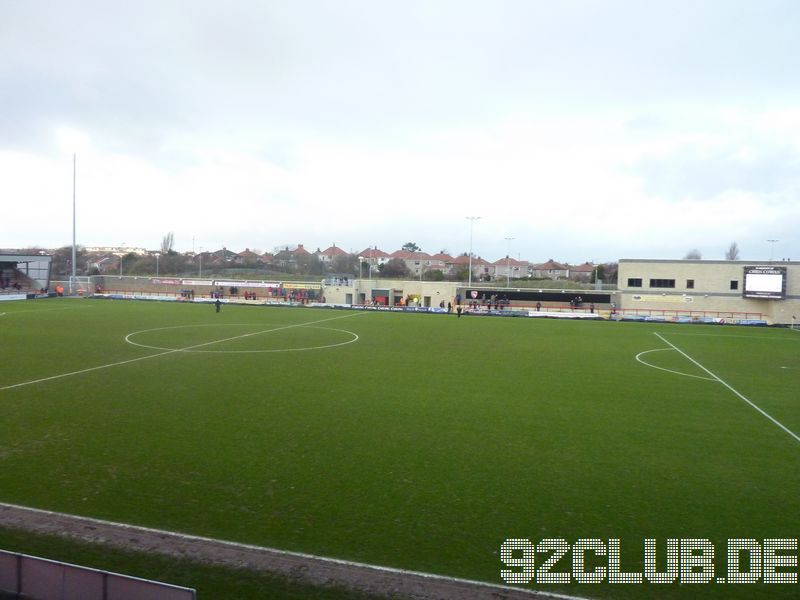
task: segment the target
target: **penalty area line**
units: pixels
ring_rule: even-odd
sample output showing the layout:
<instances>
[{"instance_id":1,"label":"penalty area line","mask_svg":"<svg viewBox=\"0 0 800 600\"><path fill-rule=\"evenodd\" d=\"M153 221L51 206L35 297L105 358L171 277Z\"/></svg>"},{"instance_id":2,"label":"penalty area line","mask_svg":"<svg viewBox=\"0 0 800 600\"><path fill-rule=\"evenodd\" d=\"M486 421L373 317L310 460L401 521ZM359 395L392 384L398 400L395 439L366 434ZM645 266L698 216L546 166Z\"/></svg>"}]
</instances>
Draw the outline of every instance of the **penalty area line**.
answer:
<instances>
[{"instance_id":1,"label":"penalty area line","mask_svg":"<svg viewBox=\"0 0 800 600\"><path fill-rule=\"evenodd\" d=\"M800 437L795 433L742 394L721 378L715 374L685 352L670 342L657 332L654 332L656 336L705 372L713 379L721 384L742 400L793 438L800 443Z\"/></svg>"}]
</instances>

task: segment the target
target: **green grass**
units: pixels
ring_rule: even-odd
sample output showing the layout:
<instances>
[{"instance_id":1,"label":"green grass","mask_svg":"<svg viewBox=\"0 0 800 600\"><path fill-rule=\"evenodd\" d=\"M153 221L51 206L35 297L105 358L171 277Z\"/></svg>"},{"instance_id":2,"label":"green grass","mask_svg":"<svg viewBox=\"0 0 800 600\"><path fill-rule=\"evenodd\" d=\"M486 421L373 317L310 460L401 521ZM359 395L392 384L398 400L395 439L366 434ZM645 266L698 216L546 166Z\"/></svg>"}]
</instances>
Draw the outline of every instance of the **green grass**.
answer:
<instances>
[{"instance_id":1,"label":"green grass","mask_svg":"<svg viewBox=\"0 0 800 600\"><path fill-rule=\"evenodd\" d=\"M675 372L654 369L634 360L641 351L667 347L656 331L794 432L800 432L800 334L788 330L631 323L582 322L227 306L218 315L207 305L61 299L0 305L1 387L107 365L116 365L0 391L0 501L357 561L500 583L499 547L506 538L621 538L624 570L641 570L643 538L711 538L721 555L727 538L800 536L800 444L720 383L680 375L708 375L675 350L647 354L647 361ZM597 597L795 597L797 586L574 585L535 588ZM136 331L133 341L166 350L130 345L124 337ZM318 350L282 350L344 344Z\"/></svg>"}]
</instances>

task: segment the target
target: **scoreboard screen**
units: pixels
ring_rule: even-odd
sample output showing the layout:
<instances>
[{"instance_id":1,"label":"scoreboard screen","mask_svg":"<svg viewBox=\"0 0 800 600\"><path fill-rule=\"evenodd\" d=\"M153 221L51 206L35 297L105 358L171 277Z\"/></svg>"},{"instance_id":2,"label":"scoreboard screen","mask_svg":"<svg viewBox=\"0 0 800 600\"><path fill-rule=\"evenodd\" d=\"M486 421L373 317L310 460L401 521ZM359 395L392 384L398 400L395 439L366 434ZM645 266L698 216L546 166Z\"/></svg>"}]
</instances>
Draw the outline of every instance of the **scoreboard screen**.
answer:
<instances>
[{"instance_id":1,"label":"scoreboard screen","mask_svg":"<svg viewBox=\"0 0 800 600\"><path fill-rule=\"evenodd\" d=\"M785 299L786 281L787 271L786 267L761 266L749 266L744 268L744 276L743 297L748 298Z\"/></svg>"}]
</instances>

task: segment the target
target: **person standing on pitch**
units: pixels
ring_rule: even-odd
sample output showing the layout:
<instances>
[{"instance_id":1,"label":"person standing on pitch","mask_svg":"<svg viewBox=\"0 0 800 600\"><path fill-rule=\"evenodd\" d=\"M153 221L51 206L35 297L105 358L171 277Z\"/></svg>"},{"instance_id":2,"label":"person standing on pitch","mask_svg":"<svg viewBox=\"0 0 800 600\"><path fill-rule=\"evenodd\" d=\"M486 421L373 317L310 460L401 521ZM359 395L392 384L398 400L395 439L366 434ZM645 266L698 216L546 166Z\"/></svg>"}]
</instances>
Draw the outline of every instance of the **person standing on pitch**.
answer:
<instances>
[{"instance_id":1,"label":"person standing on pitch","mask_svg":"<svg viewBox=\"0 0 800 600\"><path fill-rule=\"evenodd\" d=\"M221 308L221 304L222 304L219 298L217 298L214 304L215 304L215 312L218 313L219 313Z\"/></svg>"}]
</instances>

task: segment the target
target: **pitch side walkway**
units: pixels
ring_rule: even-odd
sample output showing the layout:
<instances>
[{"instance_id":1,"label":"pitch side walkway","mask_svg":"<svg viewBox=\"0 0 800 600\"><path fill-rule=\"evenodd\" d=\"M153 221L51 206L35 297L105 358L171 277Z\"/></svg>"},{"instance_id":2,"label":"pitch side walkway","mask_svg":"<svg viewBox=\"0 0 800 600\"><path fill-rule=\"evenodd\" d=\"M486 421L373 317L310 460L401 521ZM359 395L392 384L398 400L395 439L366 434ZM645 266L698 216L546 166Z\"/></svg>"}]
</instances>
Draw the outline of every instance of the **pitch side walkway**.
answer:
<instances>
[{"instance_id":1,"label":"pitch side walkway","mask_svg":"<svg viewBox=\"0 0 800 600\"><path fill-rule=\"evenodd\" d=\"M574 599L578 597L542 592L538 592L398 569L389 568L200 537L0 503L0 526L42 534L58 535L92 543L104 544L126 550L159 554L197 562L239 568L247 568L321 586L337 586L356 590L377 596L423 600L529 600L539 598Z\"/></svg>"}]
</instances>

